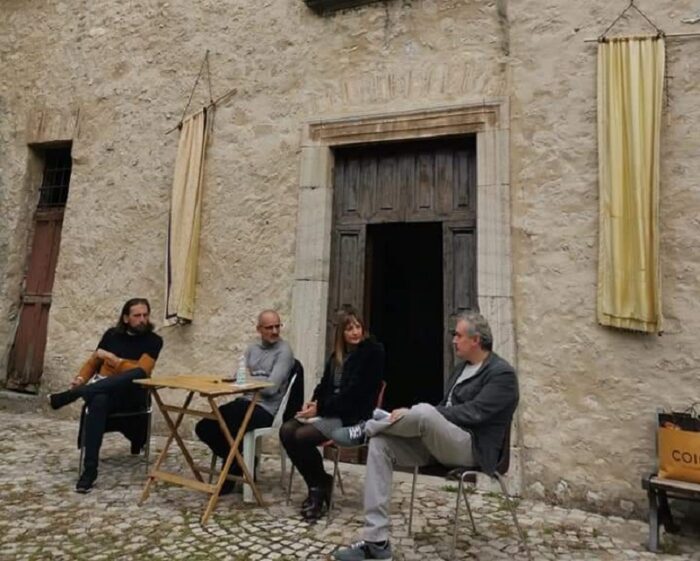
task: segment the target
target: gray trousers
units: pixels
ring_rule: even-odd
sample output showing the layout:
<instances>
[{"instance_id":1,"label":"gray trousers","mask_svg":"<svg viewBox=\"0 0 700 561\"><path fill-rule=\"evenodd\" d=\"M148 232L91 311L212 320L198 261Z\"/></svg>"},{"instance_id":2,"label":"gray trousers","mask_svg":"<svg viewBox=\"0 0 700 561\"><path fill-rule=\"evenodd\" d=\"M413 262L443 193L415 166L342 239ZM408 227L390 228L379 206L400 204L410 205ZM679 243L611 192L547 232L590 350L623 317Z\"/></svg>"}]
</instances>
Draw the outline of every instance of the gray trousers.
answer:
<instances>
[{"instance_id":1,"label":"gray trousers","mask_svg":"<svg viewBox=\"0 0 700 561\"><path fill-rule=\"evenodd\" d=\"M389 527L389 512L394 465L406 467L421 466L436 462L448 466L469 466L474 464L471 434L448 421L431 405L422 403L414 406L400 419L393 424L386 421L368 421L365 427L366 433L370 437L365 479L364 502L364 511L365 523L363 531L363 539L370 541L383 541L388 539Z\"/></svg>"}]
</instances>

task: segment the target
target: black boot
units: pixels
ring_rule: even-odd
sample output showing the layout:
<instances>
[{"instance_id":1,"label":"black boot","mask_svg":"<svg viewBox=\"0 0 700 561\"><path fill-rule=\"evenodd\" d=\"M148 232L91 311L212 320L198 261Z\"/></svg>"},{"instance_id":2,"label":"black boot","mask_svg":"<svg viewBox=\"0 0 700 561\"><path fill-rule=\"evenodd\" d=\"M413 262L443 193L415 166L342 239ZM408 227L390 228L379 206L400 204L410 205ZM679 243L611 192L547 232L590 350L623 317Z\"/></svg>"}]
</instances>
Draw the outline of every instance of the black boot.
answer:
<instances>
[{"instance_id":1,"label":"black boot","mask_svg":"<svg viewBox=\"0 0 700 561\"><path fill-rule=\"evenodd\" d=\"M49 398L50 406L55 410L59 409L69 404L78 399L79 394L73 390L68 390L61 392L57 393L53 393L48 396Z\"/></svg>"},{"instance_id":2,"label":"black boot","mask_svg":"<svg viewBox=\"0 0 700 561\"><path fill-rule=\"evenodd\" d=\"M303 516L304 516L304 512L310 507L311 503L311 498L310 491L309 493L302 503L300 511L302 515Z\"/></svg>"},{"instance_id":3,"label":"black boot","mask_svg":"<svg viewBox=\"0 0 700 561\"><path fill-rule=\"evenodd\" d=\"M308 521L315 521L321 518L327 511L330 498L330 494L323 488L313 487L309 489L309 507L302 512L302 517Z\"/></svg>"},{"instance_id":4,"label":"black boot","mask_svg":"<svg viewBox=\"0 0 700 561\"><path fill-rule=\"evenodd\" d=\"M89 493L91 491L97 477L97 469L91 465L85 467L76 485L76 492L83 494Z\"/></svg>"}]
</instances>

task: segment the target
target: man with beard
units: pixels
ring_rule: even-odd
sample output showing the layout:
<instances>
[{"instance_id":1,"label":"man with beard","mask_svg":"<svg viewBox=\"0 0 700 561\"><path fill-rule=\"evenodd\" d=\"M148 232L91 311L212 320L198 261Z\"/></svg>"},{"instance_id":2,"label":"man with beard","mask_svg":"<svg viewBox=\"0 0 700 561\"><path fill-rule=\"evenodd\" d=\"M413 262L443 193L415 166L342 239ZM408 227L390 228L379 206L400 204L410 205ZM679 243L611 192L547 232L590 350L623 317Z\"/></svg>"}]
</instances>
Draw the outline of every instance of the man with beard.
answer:
<instances>
[{"instance_id":1,"label":"man with beard","mask_svg":"<svg viewBox=\"0 0 700 561\"><path fill-rule=\"evenodd\" d=\"M163 344L162 338L153 332L153 326L150 322L150 304L145 298L132 298L125 303L116 325L105 332L95 350L85 363L66 391L48 395L52 409L58 409L82 397L88 407L89 413L85 419L85 452L83 470L76 486L76 492L85 493L90 491L97 477L99 453L109 414L125 408L137 400L144 390L136 385L132 381L150 376ZM139 453L141 443L132 442L132 453Z\"/></svg>"}]
</instances>

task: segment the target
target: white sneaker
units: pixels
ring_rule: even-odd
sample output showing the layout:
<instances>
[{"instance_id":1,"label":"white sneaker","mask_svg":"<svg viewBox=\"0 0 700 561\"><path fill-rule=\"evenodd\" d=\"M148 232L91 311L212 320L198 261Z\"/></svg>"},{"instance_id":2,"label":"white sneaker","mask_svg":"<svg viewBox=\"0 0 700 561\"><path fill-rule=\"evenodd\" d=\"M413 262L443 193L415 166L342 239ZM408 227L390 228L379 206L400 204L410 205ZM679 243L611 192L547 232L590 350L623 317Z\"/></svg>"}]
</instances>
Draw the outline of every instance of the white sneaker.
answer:
<instances>
[{"instance_id":1,"label":"white sneaker","mask_svg":"<svg viewBox=\"0 0 700 561\"><path fill-rule=\"evenodd\" d=\"M390 413L382 409L376 408L373 412L373 414L372 418L377 421L381 421L387 419L390 415Z\"/></svg>"},{"instance_id":2,"label":"white sneaker","mask_svg":"<svg viewBox=\"0 0 700 561\"><path fill-rule=\"evenodd\" d=\"M367 437L365 431L365 422L358 423L360 424L347 427L344 427L334 430L331 435L332 440L337 444L341 446L350 447L361 446L365 444L367 440Z\"/></svg>"}]
</instances>

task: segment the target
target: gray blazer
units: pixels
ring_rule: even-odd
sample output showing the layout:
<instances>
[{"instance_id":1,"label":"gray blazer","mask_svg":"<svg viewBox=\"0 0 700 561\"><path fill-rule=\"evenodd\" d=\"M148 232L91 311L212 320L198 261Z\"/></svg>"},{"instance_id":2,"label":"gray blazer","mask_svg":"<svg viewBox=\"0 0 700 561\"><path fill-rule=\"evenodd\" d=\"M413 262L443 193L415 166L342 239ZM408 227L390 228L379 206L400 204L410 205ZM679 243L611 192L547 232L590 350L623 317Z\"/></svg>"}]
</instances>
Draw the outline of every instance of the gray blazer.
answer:
<instances>
[{"instance_id":1,"label":"gray blazer","mask_svg":"<svg viewBox=\"0 0 700 561\"><path fill-rule=\"evenodd\" d=\"M476 374L455 387L452 396L452 406L446 406L447 396L464 368L464 362L457 365L448 383L448 391L437 409L447 420L472 434L474 455L481 469L487 473L493 473L497 465L506 433L519 400L518 382L514 369L506 360L491 352Z\"/></svg>"}]
</instances>

